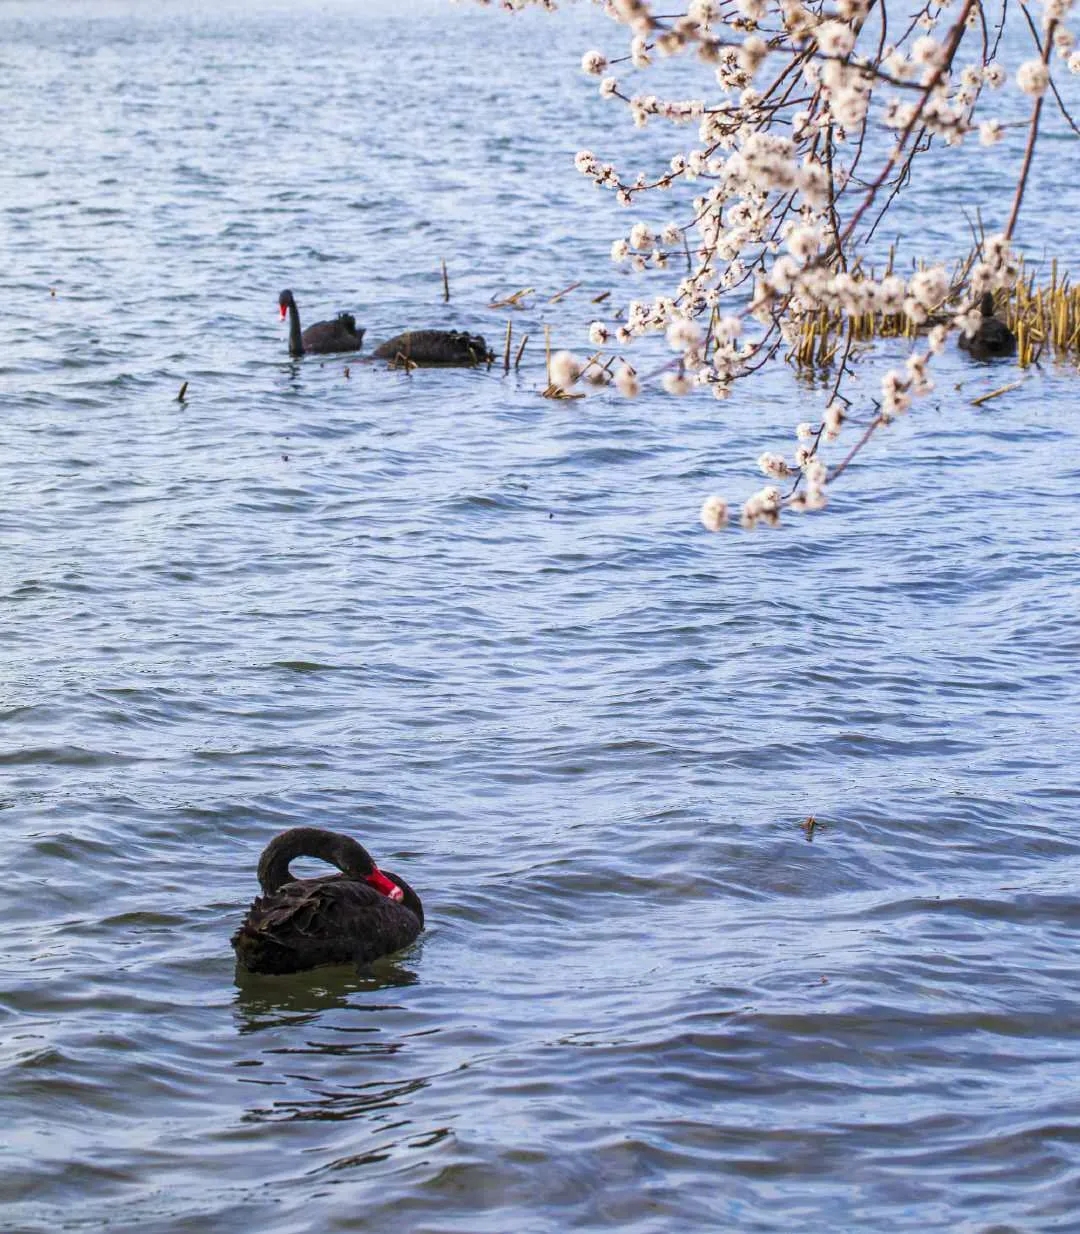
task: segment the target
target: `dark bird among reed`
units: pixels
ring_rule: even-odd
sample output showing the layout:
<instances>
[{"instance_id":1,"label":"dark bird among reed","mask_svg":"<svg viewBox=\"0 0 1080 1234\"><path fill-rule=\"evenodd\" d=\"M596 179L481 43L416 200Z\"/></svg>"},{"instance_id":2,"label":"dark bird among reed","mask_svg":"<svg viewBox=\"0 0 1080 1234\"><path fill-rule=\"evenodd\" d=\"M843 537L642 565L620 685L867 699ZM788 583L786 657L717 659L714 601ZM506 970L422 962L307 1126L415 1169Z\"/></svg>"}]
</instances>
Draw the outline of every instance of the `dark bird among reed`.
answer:
<instances>
[{"instance_id":1,"label":"dark bird among reed","mask_svg":"<svg viewBox=\"0 0 1080 1234\"><path fill-rule=\"evenodd\" d=\"M1009 356L1015 354L1017 347L1016 337L1003 320L994 315L994 298L992 293L988 291L982 297L980 306L981 312L981 320L974 335L968 336L961 333L958 346L977 359L984 359Z\"/></svg>"},{"instance_id":2,"label":"dark bird among reed","mask_svg":"<svg viewBox=\"0 0 1080 1234\"><path fill-rule=\"evenodd\" d=\"M379 869L364 847L349 837L310 826L288 830L275 837L263 852L257 871L261 890L231 941L241 967L255 973L280 974L302 971L325 965L353 963L361 966L407 947L423 931L424 917L420 899L410 886L396 874ZM303 856L319 858L336 866L341 873L308 879L295 879L289 871L290 861Z\"/></svg>"}]
</instances>

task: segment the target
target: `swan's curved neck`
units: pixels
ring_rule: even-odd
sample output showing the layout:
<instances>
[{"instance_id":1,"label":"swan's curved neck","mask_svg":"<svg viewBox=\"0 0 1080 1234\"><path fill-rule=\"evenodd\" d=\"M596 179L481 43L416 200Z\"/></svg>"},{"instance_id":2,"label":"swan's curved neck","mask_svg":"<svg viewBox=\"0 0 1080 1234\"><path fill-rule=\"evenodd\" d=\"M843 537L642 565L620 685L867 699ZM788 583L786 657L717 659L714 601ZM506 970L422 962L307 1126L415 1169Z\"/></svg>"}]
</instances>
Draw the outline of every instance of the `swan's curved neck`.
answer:
<instances>
[{"instance_id":1,"label":"swan's curved neck","mask_svg":"<svg viewBox=\"0 0 1080 1234\"><path fill-rule=\"evenodd\" d=\"M291 356L298 357L304 355L304 347L298 309L295 300L290 300L288 307L290 327L289 336L289 351Z\"/></svg>"},{"instance_id":2,"label":"swan's curved neck","mask_svg":"<svg viewBox=\"0 0 1080 1234\"><path fill-rule=\"evenodd\" d=\"M263 894L271 894L293 878L289 870L289 863L298 857L306 856L324 860L351 877L364 880L375 868L375 864L365 849L351 838L317 828L294 828L275 837L263 852L258 869L258 878Z\"/></svg>"}]
</instances>

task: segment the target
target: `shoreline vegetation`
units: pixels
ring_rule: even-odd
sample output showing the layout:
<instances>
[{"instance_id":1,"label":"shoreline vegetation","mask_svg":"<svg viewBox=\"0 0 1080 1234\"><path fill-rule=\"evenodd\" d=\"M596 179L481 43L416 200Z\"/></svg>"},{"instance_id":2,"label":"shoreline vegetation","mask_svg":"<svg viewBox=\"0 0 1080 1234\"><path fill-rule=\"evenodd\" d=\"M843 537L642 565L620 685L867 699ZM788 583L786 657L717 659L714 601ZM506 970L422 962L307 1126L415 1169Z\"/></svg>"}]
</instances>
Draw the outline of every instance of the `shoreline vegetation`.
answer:
<instances>
[{"instance_id":1,"label":"shoreline vegetation","mask_svg":"<svg viewBox=\"0 0 1080 1234\"><path fill-rule=\"evenodd\" d=\"M1038 282L1038 271L1025 274L1023 263L1015 285L995 293L995 311L1017 337L1016 364L1025 369L1045 361L1080 364L1080 290L1068 273L1061 273L1056 258L1050 264L1050 280ZM831 369L844 343L871 344L880 339L903 338L913 340L927 334L932 327L949 322L956 313L955 302L962 294L965 278L962 272L954 278L949 299L928 314L927 322L916 324L903 313L891 314L869 311L854 316L824 309L809 313L802 320L799 338L786 360L796 368L816 371ZM964 263L968 268L978 258L974 251Z\"/></svg>"}]
</instances>

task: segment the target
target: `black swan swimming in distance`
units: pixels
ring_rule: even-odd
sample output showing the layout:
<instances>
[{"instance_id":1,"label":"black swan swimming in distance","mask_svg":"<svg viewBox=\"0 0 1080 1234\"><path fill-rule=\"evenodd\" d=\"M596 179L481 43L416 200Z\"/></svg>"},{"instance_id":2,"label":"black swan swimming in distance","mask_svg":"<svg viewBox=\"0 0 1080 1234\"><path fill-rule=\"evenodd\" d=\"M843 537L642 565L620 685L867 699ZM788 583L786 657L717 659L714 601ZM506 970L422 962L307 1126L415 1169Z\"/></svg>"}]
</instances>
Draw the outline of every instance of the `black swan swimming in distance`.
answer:
<instances>
[{"instance_id":1,"label":"black swan swimming in distance","mask_svg":"<svg viewBox=\"0 0 1080 1234\"><path fill-rule=\"evenodd\" d=\"M1013 355L1017 348L1016 337L1005 322L994 315L994 298L991 291L983 294L980 305L982 319L974 335L969 337L961 334L957 345L977 359L983 359Z\"/></svg>"},{"instance_id":2,"label":"black swan swimming in distance","mask_svg":"<svg viewBox=\"0 0 1080 1234\"><path fill-rule=\"evenodd\" d=\"M349 837L314 827L297 827L279 834L268 844L259 861L258 876L262 895L255 899L231 941L241 967L258 974L282 974L312 969L323 965L353 963L361 966L409 946L425 927L421 899L401 877L378 868L365 848ZM291 861L302 856L315 857L336 865L340 874L304 879L295 878L288 869Z\"/></svg>"},{"instance_id":3,"label":"black swan swimming in distance","mask_svg":"<svg viewBox=\"0 0 1080 1234\"><path fill-rule=\"evenodd\" d=\"M319 322L302 331L297 305L292 291L287 289L280 293L278 302L282 321L288 313L290 325L289 351L292 358L308 354L325 354L357 350L361 347L365 328L357 329L354 316L348 313L340 313L334 320Z\"/></svg>"},{"instance_id":4,"label":"black swan swimming in distance","mask_svg":"<svg viewBox=\"0 0 1080 1234\"><path fill-rule=\"evenodd\" d=\"M494 358L482 336L458 330L424 329L407 331L379 344L372 356L406 366L470 366L488 362ZM357 328L354 315L341 312L336 319L317 323L302 331L296 302L291 289L280 292L278 301L282 319L288 314L290 323L289 352L295 358L307 354L325 354L359 350L366 330Z\"/></svg>"},{"instance_id":5,"label":"black swan swimming in distance","mask_svg":"<svg viewBox=\"0 0 1080 1234\"><path fill-rule=\"evenodd\" d=\"M405 365L435 366L442 365L466 366L485 363L493 358L482 336L455 330L423 329L407 331L392 338L376 347L373 354L378 358Z\"/></svg>"}]
</instances>

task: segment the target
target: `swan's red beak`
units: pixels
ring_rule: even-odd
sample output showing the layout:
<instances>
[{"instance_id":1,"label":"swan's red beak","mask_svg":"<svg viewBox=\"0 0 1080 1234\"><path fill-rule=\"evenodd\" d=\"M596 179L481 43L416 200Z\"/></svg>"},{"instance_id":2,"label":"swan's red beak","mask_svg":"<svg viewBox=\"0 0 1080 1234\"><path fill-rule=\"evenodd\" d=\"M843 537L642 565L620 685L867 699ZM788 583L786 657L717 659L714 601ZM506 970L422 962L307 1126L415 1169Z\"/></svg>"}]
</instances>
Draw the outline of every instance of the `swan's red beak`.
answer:
<instances>
[{"instance_id":1,"label":"swan's red beak","mask_svg":"<svg viewBox=\"0 0 1080 1234\"><path fill-rule=\"evenodd\" d=\"M285 305L279 305L280 316L280 320L284 320L287 315L287 309Z\"/></svg>"},{"instance_id":2,"label":"swan's red beak","mask_svg":"<svg viewBox=\"0 0 1080 1234\"><path fill-rule=\"evenodd\" d=\"M376 867L365 879L368 884L385 896L398 902L403 901L404 893L402 889Z\"/></svg>"}]
</instances>

